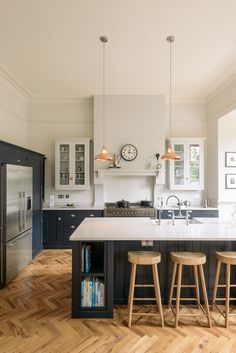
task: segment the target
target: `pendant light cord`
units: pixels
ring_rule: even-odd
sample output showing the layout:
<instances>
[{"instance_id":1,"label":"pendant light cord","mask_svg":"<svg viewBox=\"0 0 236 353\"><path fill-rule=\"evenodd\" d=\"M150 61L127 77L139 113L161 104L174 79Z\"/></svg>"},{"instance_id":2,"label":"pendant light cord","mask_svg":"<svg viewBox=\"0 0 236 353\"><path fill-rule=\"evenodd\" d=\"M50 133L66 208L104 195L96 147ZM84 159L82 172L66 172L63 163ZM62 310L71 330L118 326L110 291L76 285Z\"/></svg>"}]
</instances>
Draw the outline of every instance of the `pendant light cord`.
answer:
<instances>
[{"instance_id":1,"label":"pendant light cord","mask_svg":"<svg viewBox=\"0 0 236 353\"><path fill-rule=\"evenodd\" d=\"M103 41L103 101L102 99L103 103L103 145L105 145L105 125L104 127L105 121L105 41Z\"/></svg>"},{"instance_id":2,"label":"pendant light cord","mask_svg":"<svg viewBox=\"0 0 236 353\"><path fill-rule=\"evenodd\" d=\"M170 105L169 107L169 111L170 117L169 115L170 121L170 138L171 140L172 132L172 50L171 45L172 41L170 38L170 56L169 54L170 58L169 67L170 72L169 81L169 101Z\"/></svg>"},{"instance_id":3,"label":"pendant light cord","mask_svg":"<svg viewBox=\"0 0 236 353\"><path fill-rule=\"evenodd\" d=\"M105 81L106 77L105 76L105 67L106 63L105 52L105 45L108 41L108 39L106 36L102 36L101 35L100 40L103 44L103 60L102 64L103 72L103 84L102 91L103 89L102 108L102 122L103 126L102 130L103 136L102 135L103 145L105 145L105 118L106 112L105 103L106 105L105 98Z\"/></svg>"}]
</instances>

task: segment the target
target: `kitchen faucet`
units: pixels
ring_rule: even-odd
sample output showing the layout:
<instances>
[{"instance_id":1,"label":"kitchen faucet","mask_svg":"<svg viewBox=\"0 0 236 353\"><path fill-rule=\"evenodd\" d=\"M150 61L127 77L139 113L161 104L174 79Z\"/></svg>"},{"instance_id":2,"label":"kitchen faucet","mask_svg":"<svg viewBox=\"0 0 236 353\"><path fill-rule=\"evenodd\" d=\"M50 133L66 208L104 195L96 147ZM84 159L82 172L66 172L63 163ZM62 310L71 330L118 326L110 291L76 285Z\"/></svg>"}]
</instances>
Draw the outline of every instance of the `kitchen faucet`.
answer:
<instances>
[{"instance_id":1,"label":"kitchen faucet","mask_svg":"<svg viewBox=\"0 0 236 353\"><path fill-rule=\"evenodd\" d=\"M177 218L186 218L182 215L181 211L181 207L182 203L179 198L175 195L171 195L167 198L166 202L166 206L167 205L170 198L172 197L176 198L178 207L179 207L179 212L177 216L174 217Z\"/></svg>"},{"instance_id":2,"label":"kitchen faucet","mask_svg":"<svg viewBox=\"0 0 236 353\"><path fill-rule=\"evenodd\" d=\"M163 209L163 197L159 198L158 196L158 217L159 215L157 222L159 226L161 223L161 216Z\"/></svg>"}]
</instances>

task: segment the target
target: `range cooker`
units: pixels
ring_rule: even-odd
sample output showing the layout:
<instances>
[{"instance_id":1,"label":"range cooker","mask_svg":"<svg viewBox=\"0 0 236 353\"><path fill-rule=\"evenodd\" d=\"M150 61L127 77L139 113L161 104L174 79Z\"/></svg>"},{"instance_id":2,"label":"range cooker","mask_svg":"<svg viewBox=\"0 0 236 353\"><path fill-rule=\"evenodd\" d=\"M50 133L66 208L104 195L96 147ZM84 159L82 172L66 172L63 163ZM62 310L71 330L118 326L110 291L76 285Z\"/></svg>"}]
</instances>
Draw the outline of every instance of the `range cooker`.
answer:
<instances>
[{"instance_id":1,"label":"range cooker","mask_svg":"<svg viewBox=\"0 0 236 353\"><path fill-rule=\"evenodd\" d=\"M156 216L156 209L152 206L145 207L140 205L140 203L131 203L130 202L129 207L119 207L118 208L117 203L106 203L105 206L104 213L104 217L146 217L155 218Z\"/></svg>"}]
</instances>

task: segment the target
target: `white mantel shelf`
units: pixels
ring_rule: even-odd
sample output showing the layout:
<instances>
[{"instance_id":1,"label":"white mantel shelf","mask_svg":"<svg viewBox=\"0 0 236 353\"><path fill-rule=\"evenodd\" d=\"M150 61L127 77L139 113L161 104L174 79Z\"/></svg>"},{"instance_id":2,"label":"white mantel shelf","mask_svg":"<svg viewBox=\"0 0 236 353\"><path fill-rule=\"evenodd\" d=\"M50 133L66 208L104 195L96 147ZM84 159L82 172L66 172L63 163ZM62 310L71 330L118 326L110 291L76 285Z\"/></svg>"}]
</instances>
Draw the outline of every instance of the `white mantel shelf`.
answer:
<instances>
[{"instance_id":1,"label":"white mantel shelf","mask_svg":"<svg viewBox=\"0 0 236 353\"><path fill-rule=\"evenodd\" d=\"M114 168L110 168L108 169L101 169L95 170L95 172L99 178L101 178L107 176L151 176L156 177L158 176L158 172L156 170L140 169L134 170L136 169L130 169Z\"/></svg>"}]
</instances>

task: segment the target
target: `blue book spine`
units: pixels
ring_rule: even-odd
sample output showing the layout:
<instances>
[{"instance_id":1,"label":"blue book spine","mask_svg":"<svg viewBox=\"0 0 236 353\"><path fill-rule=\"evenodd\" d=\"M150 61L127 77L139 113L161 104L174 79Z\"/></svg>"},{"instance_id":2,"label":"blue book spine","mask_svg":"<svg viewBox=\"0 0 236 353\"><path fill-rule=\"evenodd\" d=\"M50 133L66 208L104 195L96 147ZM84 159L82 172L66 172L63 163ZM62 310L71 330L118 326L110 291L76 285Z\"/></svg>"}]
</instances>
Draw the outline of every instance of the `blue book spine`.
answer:
<instances>
[{"instance_id":1,"label":"blue book spine","mask_svg":"<svg viewBox=\"0 0 236 353\"><path fill-rule=\"evenodd\" d=\"M84 307L85 306L84 303L84 280L82 280L81 285L81 306Z\"/></svg>"}]
</instances>

